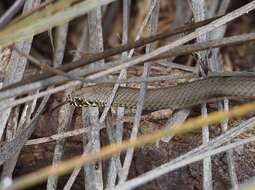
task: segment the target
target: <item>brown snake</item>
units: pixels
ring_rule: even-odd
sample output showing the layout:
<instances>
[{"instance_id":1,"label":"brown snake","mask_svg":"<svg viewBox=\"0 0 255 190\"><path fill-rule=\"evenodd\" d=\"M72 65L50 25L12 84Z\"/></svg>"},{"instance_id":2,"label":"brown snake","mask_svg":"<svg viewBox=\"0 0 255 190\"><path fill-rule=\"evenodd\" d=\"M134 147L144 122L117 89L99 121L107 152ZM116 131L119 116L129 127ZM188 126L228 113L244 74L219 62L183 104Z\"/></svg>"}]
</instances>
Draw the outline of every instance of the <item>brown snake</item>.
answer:
<instances>
[{"instance_id":1,"label":"brown snake","mask_svg":"<svg viewBox=\"0 0 255 190\"><path fill-rule=\"evenodd\" d=\"M144 103L144 110L153 110L170 108L175 109L187 107L211 101L225 97L232 99L255 99L255 75L249 75L242 74L238 75L214 76L202 79L165 88L152 89L148 89L146 95ZM112 86L98 85L86 87L76 91L68 96L68 101L73 105L77 107L95 106L102 107L106 104L112 92ZM139 89L134 88L120 87L118 90L113 102L113 106L122 106L128 108L135 108L136 106L139 94Z\"/></svg>"}]
</instances>

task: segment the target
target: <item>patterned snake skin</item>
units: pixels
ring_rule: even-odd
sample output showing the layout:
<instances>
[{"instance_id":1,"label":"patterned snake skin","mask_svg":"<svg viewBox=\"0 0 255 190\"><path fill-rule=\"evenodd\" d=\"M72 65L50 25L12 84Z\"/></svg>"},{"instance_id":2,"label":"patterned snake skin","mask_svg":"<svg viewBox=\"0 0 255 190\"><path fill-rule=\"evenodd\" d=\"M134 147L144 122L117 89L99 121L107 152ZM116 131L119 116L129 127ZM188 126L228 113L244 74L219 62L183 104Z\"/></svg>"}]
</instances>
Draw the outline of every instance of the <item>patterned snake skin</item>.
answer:
<instances>
[{"instance_id":1,"label":"patterned snake skin","mask_svg":"<svg viewBox=\"0 0 255 190\"><path fill-rule=\"evenodd\" d=\"M216 76L177 85L172 87L153 89L148 89L146 95L144 105L144 110L153 110L170 108L173 109L183 108L226 97L230 99L255 99L255 75L248 76L242 75L234 75L232 76ZM106 103L112 92L112 86L100 85L96 85L94 86L86 87L76 91L68 96L68 101L73 105L79 107L94 106L103 107ZM118 90L113 103L113 106L122 106L128 108L135 108L139 94L139 89L132 88L120 87Z\"/></svg>"}]
</instances>

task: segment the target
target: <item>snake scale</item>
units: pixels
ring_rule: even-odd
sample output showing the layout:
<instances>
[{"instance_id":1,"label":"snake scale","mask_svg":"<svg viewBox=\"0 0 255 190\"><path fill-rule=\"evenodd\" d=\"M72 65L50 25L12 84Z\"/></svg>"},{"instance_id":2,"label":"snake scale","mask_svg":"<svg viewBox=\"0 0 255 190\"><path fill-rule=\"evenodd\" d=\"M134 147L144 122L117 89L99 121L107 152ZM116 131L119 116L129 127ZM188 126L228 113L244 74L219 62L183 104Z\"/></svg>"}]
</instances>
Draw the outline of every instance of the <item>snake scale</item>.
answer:
<instances>
[{"instance_id":1,"label":"snake scale","mask_svg":"<svg viewBox=\"0 0 255 190\"><path fill-rule=\"evenodd\" d=\"M230 99L255 99L255 75L251 75L239 74L241 75L219 76L215 76L207 77L202 79L184 83L174 86L164 88L148 89L146 95L144 103L144 110L153 110L170 108L171 109L176 109L188 107L226 97ZM101 85L96 85L92 86L86 87L77 90L67 97L68 102L77 107L95 106L102 107L105 105L111 95L113 86ZM139 92L139 88L120 87L117 92L112 106L122 106L128 108L135 108L138 100Z\"/></svg>"}]
</instances>

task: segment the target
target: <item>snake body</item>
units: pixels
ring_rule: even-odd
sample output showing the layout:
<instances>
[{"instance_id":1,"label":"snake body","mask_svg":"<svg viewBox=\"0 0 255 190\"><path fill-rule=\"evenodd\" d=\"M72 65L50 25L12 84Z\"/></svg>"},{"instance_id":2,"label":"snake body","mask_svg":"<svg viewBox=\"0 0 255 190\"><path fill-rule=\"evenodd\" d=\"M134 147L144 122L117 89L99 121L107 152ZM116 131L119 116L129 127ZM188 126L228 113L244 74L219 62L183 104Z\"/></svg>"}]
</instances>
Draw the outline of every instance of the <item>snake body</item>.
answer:
<instances>
[{"instance_id":1,"label":"snake body","mask_svg":"<svg viewBox=\"0 0 255 190\"><path fill-rule=\"evenodd\" d=\"M153 110L170 108L173 109L183 108L226 97L230 99L255 99L255 75L248 76L242 75L235 75L231 76L219 76L209 77L191 82L183 83L178 85L165 88L152 89L148 89L145 97L144 106L144 110ZM78 107L94 106L103 107L106 103L111 95L113 86L99 85L85 87L76 91L68 96L68 101L72 104ZM128 108L135 108L136 106L139 94L139 89L136 88L120 87L117 92L112 106L122 106Z\"/></svg>"}]
</instances>

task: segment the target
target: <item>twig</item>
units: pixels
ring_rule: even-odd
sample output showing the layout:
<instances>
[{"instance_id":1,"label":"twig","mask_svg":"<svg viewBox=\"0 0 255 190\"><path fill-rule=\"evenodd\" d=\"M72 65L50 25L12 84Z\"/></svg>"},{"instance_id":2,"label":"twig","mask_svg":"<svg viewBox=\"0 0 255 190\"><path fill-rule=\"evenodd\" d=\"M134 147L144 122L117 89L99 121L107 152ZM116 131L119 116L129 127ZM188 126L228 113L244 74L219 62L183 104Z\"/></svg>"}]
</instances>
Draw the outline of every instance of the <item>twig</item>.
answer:
<instances>
[{"instance_id":1,"label":"twig","mask_svg":"<svg viewBox=\"0 0 255 190\"><path fill-rule=\"evenodd\" d=\"M226 154L227 162L229 175L230 177L231 185L233 189L237 189L239 188L237 174L236 175L235 163L233 157L233 151L231 150L227 151ZM219 110L229 111L229 103L228 99L225 98L223 101L223 105L222 106L222 102L219 102ZM228 119L224 120L226 121L221 122L221 126L223 134L228 130Z\"/></svg>"},{"instance_id":2,"label":"twig","mask_svg":"<svg viewBox=\"0 0 255 190\"><path fill-rule=\"evenodd\" d=\"M13 20L12 23L18 22L19 21L25 18L26 17L27 17L32 14L41 9L44 8L55 1L56 0L48 0L44 2L43 2L37 6L26 12Z\"/></svg>"},{"instance_id":3,"label":"twig","mask_svg":"<svg viewBox=\"0 0 255 190\"><path fill-rule=\"evenodd\" d=\"M17 41L21 41L29 38L33 35L35 35L48 30L48 26L54 27L63 24L72 20L73 19L83 15L94 9L110 3L116 0L103 0L83 1L76 3L79 0L68 0L64 1L56 1L50 8L46 8L35 12L36 17L33 14L21 20L14 24L10 25L2 30L0 34L0 47L2 48L7 46ZM70 6L71 3L75 3L74 5Z\"/></svg>"},{"instance_id":4,"label":"twig","mask_svg":"<svg viewBox=\"0 0 255 190\"><path fill-rule=\"evenodd\" d=\"M84 50L85 50L86 43L87 39L88 27L87 23L87 19L85 19L83 20L84 26L82 32L82 37L81 35L80 43L78 44L76 53L74 56L73 61L74 61L78 60L80 56L79 53L80 52ZM71 188L72 186L81 169L81 167L78 167L74 169L67 182L64 188L66 190L72 189ZM70 121L73 116L74 109L73 109L71 105L67 105L60 110L61 111L59 112L64 111L64 114L61 114L61 117L64 119L62 120L66 120L69 119ZM65 92L65 96L66 95L70 93L76 89L71 88ZM81 128L84 129L88 130L88 128Z\"/></svg>"},{"instance_id":5,"label":"twig","mask_svg":"<svg viewBox=\"0 0 255 190\"><path fill-rule=\"evenodd\" d=\"M186 45L182 47L178 47L173 49L166 54L161 57L162 58L166 58L166 57L189 53L196 51L214 47L219 47L220 44L225 44L225 43L229 45L239 44L243 42L252 41L255 39L255 33L250 33L252 34L246 34L230 37L215 41L195 44L193 45ZM43 88L47 87L47 86L66 81L64 78L60 77L52 77L47 79L11 88L5 88L1 90L0 91L0 99L2 99L20 95L22 95L36 89ZM99 64L97 68L96 64L94 68L86 67L86 70L75 70L68 74L73 75L80 76L84 75L88 75L92 73L106 69L108 69L120 65L119 61L114 63L108 63L103 66ZM58 91L64 90L68 88L76 86L80 84L80 82L76 81L72 81L74 82L70 82L67 86L66 84L61 86L60 87ZM106 74L103 74L99 76L94 77L93 73L90 79L86 78L82 81L84 82L93 83L98 78L105 75ZM125 63L121 65L121 69L126 68L130 65Z\"/></svg>"},{"instance_id":6,"label":"twig","mask_svg":"<svg viewBox=\"0 0 255 190\"><path fill-rule=\"evenodd\" d=\"M186 1L176 1L176 6L175 4L176 10L175 17L172 23L171 24L171 25L176 26L178 26L186 22L189 17L191 13L191 11L189 11L188 2Z\"/></svg>"},{"instance_id":7,"label":"twig","mask_svg":"<svg viewBox=\"0 0 255 190\"><path fill-rule=\"evenodd\" d=\"M57 165L48 167L45 168L24 176L14 182L3 190L11 190L25 188L27 187L43 181L50 175L59 175L64 174L76 167L88 164L97 160L100 160L108 158L114 154L118 153L132 147L140 147L146 144L154 143L161 138L171 135L183 134L185 132L193 131L198 129L202 126L206 124L214 124L227 118L240 117L248 113L254 112L255 108L255 103L250 103L242 106L236 107L228 112L216 112L209 114L207 118L203 118L199 117L192 119L182 125L178 125L171 129L160 130L156 132L146 135L141 136L139 139L135 139L130 141L124 141L120 144L116 144L101 148L100 152L96 152L85 155L75 157L67 161L65 161ZM248 126L250 127L254 126L255 119L253 117L253 123L250 119L249 121L252 125ZM2 148L0 146L0 156L2 152ZM246 120L246 127L248 124ZM182 159L184 157L178 157Z\"/></svg>"},{"instance_id":8,"label":"twig","mask_svg":"<svg viewBox=\"0 0 255 190\"><path fill-rule=\"evenodd\" d=\"M19 81L22 79L23 75L26 65L27 61L26 58L22 57L19 56L16 52L12 52L11 59L10 57L10 62L8 68L5 79L4 80L3 86L7 86L14 83ZM8 109L0 113L0 138L1 138L6 125L6 123L10 113L11 113L11 109ZM29 52L31 47L32 39L32 38L28 40L17 44L16 43L16 47L21 48L26 52ZM40 2L40 0L36 0L32 1L26 1L23 10L23 12L27 11L38 5ZM6 102L10 102L14 99L10 99L3 102L1 100L0 104L5 104Z\"/></svg>"},{"instance_id":9,"label":"twig","mask_svg":"<svg viewBox=\"0 0 255 190\"><path fill-rule=\"evenodd\" d=\"M96 125L98 121L98 114L99 116L98 108L92 107L90 108L84 108L83 111L83 116L84 126L91 128L90 133L89 135L84 136L83 144L84 153L87 154L90 152L95 152L99 151L101 146L100 143L100 128ZM101 162L100 161L98 162L94 162L84 167L85 185L86 189L91 189L89 190L96 189L103 189L102 168Z\"/></svg>"},{"instance_id":10,"label":"twig","mask_svg":"<svg viewBox=\"0 0 255 190\"><path fill-rule=\"evenodd\" d=\"M110 49L103 52L93 54L89 55L85 55L80 59L82 60L77 60L73 62L64 65L57 68L63 71L69 71L73 69L87 65L90 63L93 63L100 60L123 52L134 48L140 47L155 41L157 40L164 39L170 36L180 33L184 32L191 31L212 21L221 17L215 17L217 18L208 19L208 20L197 23L188 24L184 26L176 28L177 29L161 33L154 36L154 35L139 40L135 42L130 42L128 43L115 48ZM47 74L42 74L38 76L30 78L23 82L29 82L37 80L41 80L51 76L53 75L49 73ZM21 83L17 83L17 85L23 84Z\"/></svg>"},{"instance_id":11,"label":"twig","mask_svg":"<svg viewBox=\"0 0 255 190\"><path fill-rule=\"evenodd\" d=\"M247 139L238 141L238 142L228 144L211 150L210 148L205 149L200 152L193 154L189 157L188 158L186 157L181 160L175 161L178 159L169 162L169 163L164 164L150 171L145 173L141 176L138 176L137 178L130 180L124 184L117 186L116 188L108 189L106 190L128 190L133 189L152 180L157 177L159 177L164 174L168 172L170 172L192 163L196 162L214 155L227 151L229 151L239 146L254 142L255 141L255 137L252 137ZM189 154L190 152L186 153Z\"/></svg>"},{"instance_id":12,"label":"twig","mask_svg":"<svg viewBox=\"0 0 255 190\"><path fill-rule=\"evenodd\" d=\"M70 131L56 134L48 137L44 137L35 139L29 140L26 142L25 146L34 145L38 144L47 143L58 140L65 138L76 136L86 133L90 132L88 128L80 128L82 129L77 129Z\"/></svg>"},{"instance_id":13,"label":"twig","mask_svg":"<svg viewBox=\"0 0 255 190\"><path fill-rule=\"evenodd\" d=\"M63 60L66 44L66 40L68 29L69 24L65 24L62 26L60 26L56 28L56 41L55 39L56 44L54 48L54 53L53 64L54 68L51 67L46 64L43 65L38 63L36 59L34 61L42 68L48 69L61 74L69 76L62 71L57 69L56 68L61 65ZM70 125L72 118L73 117L67 117L67 112L69 112L73 113L74 108L67 109L71 106L70 105L66 105L61 108L61 109L58 116L58 126L57 131L59 134L65 132L66 130ZM52 165L59 163L62 159L64 152L64 147L65 139L60 139L62 140L57 140L55 145L53 157L52 161ZM57 189L58 177L59 176L50 176L47 181L47 190L53 190Z\"/></svg>"},{"instance_id":14,"label":"twig","mask_svg":"<svg viewBox=\"0 0 255 190\"><path fill-rule=\"evenodd\" d=\"M24 128L23 126L22 128L12 141L9 142L4 144L1 148L0 146L0 165L10 158L10 157L14 155L19 151L20 151L23 146L31 135L32 134L40 116L48 100L49 96L45 96L40 105L35 115L29 124L26 124Z\"/></svg>"},{"instance_id":15,"label":"twig","mask_svg":"<svg viewBox=\"0 0 255 190\"><path fill-rule=\"evenodd\" d=\"M21 115L19 119L18 127L17 128L17 132L14 134L15 136L20 133L18 132L21 130L25 127L28 126L31 121L31 117L35 109L37 101L37 99L35 99L31 102L27 103L24 107ZM13 172L15 168L17 161L19 157L22 146L13 156L4 163L2 172L2 176L8 177L12 178ZM37 93L39 92L34 92Z\"/></svg>"},{"instance_id":16,"label":"twig","mask_svg":"<svg viewBox=\"0 0 255 190\"><path fill-rule=\"evenodd\" d=\"M141 34L144 28L146 23L148 22L148 31L150 35L156 33L157 29L158 22L158 18L160 2L159 0L153 0L150 5L148 13L146 16L145 20L142 25L143 27L140 28L140 32L139 36ZM137 137L140 124L141 116L143 109L144 102L146 93L147 84L145 83L141 83L139 95L137 102L137 107L134 120L133 127L131 132L130 139L136 139ZM122 169L119 177L119 181L118 184L121 184L125 182L128 176L129 172L129 171L133 157L134 149L132 148L127 150ZM144 64L144 70L142 76L143 78L147 78L149 74L150 70L150 65L148 64ZM154 47L151 43L146 46L146 53L148 53L154 49ZM129 55L133 55L133 51L131 50Z\"/></svg>"},{"instance_id":17,"label":"twig","mask_svg":"<svg viewBox=\"0 0 255 190\"><path fill-rule=\"evenodd\" d=\"M1 28L6 25L6 24L10 22L10 21L13 17L21 8L25 1L26 0L16 0L12 5L0 18L0 28Z\"/></svg>"},{"instance_id":18,"label":"twig","mask_svg":"<svg viewBox=\"0 0 255 190\"><path fill-rule=\"evenodd\" d=\"M203 190L212 190L212 174L211 161L211 157L208 157L203 160ZM205 0L193 0L191 1L192 5L192 9L195 21L200 21L205 19L206 17L206 12L207 12ZM206 74L205 70L209 70L208 69L203 67L207 67L207 59L208 51L197 52L198 58L198 65L202 74ZM205 144L209 142L209 127L210 126L206 125L202 127L202 140L203 144ZM197 37L197 41L199 42L203 42L207 41L208 37L208 34L204 34ZM206 104L202 104L201 109L201 114L203 117L207 117L207 106Z\"/></svg>"},{"instance_id":19,"label":"twig","mask_svg":"<svg viewBox=\"0 0 255 190\"><path fill-rule=\"evenodd\" d=\"M156 41L158 40L162 40L169 37L177 34L195 30L195 29L211 22L221 17L214 17L216 18L209 19L201 22L188 24L185 25L177 28L173 30L171 30L157 34L153 35L148 36L150 37L141 38L141 39L137 38L138 40L134 42L130 42L108 50L103 51L105 52L95 54L88 56L87 55L83 58L75 63L67 64L60 68L64 71L68 71L82 66L88 65L87 64L95 62L108 57L111 56L124 52L128 50L131 50L135 48L141 47Z\"/></svg>"},{"instance_id":20,"label":"twig","mask_svg":"<svg viewBox=\"0 0 255 190\"><path fill-rule=\"evenodd\" d=\"M179 110L173 113L171 117L170 117L166 123L163 128L167 128L169 129L178 124L182 124L187 118L190 113L190 109L181 109L183 110ZM169 137L165 137L160 140L164 142L169 142L173 136L167 136Z\"/></svg>"},{"instance_id":21,"label":"twig","mask_svg":"<svg viewBox=\"0 0 255 190\"><path fill-rule=\"evenodd\" d=\"M123 119L125 112L125 108L123 107L118 107L117 110L117 122L113 129L111 127L107 127L107 130L110 141L111 144L116 143L121 143L123 135L123 122L119 122L119 120ZM109 164L109 168L107 173L107 177L106 188L114 187L117 182L116 179L117 179L117 175L120 174L122 166L121 165L120 154L117 154L112 157ZM124 0L123 3L123 14L122 18L123 22L122 27L122 43L125 44L128 42L129 26L131 2L131 0ZM126 79L127 77L127 69L122 69L118 79ZM123 60L128 59L128 52L123 52L122 54L122 58ZM116 83L112 93L114 97L116 93L115 91L115 87L117 90L118 86ZM125 84L121 85L125 87ZM112 100L110 100L111 102L112 104Z\"/></svg>"},{"instance_id":22,"label":"twig","mask_svg":"<svg viewBox=\"0 0 255 190\"><path fill-rule=\"evenodd\" d=\"M77 78L73 76L67 74L61 70L56 68L54 68L46 64L44 64L39 61L35 58L30 55L24 53L20 50L19 49L14 47L14 50L18 52L21 56L23 56L33 64L40 68L44 71L52 73L58 75L68 78L70 80L78 80L82 81L82 79ZM56 64L56 58L54 58L55 60L54 59L54 64ZM56 56L58 55L54 55L54 57ZM59 57L58 59L60 59Z\"/></svg>"},{"instance_id":23,"label":"twig","mask_svg":"<svg viewBox=\"0 0 255 190\"><path fill-rule=\"evenodd\" d=\"M255 8L255 1L253 1L249 3L240 8L237 9L218 19L214 21L209 24L199 28L195 31L179 39L178 39L170 44L162 47L155 50L150 53L144 55L132 60L125 63L125 67L123 67L123 65L116 66L110 69L105 70L92 75L86 78L89 79L94 79L99 77L104 76L113 72L115 72L123 68L133 66L139 63L144 62L151 59L152 58L164 53L176 47L188 42L196 37L207 33L212 31L216 28L221 26L239 17L244 14L246 14Z\"/></svg>"},{"instance_id":24,"label":"twig","mask_svg":"<svg viewBox=\"0 0 255 190\"><path fill-rule=\"evenodd\" d=\"M60 26L55 29L56 36L55 40L54 49L55 50L53 60L53 66L56 68L62 65L62 63L64 56L66 44L68 31L68 24L63 24L65 25Z\"/></svg>"},{"instance_id":25,"label":"twig","mask_svg":"<svg viewBox=\"0 0 255 190\"><path fill-rule=\"evenodd\" d=\"M167 173L174 170L189 164L207 157L211 155L216 149L218 147L244 132L250 129L254 126L255 122L255 117L241 123L238 127L232 128L225 133L213 139L206 144L202 144L200 147L196 148L189 152L171 161L151 170L150 171L143 174L142 175L128 181L126 183L116 187L114 190L125 189L129 189L134 188L146 183ZM235 142L233 148L237 146L236 145ZM243 143L247 143L246 139ZM207 150L208 154L204 155L206 152ZM249 143L251 139L248 139ZM197 158L194 160L192 159ZM220 151L221 152L224 150Z\"/></svg>"},{"instance_id":26,"label":"twig","mask_svg":"<svg viewBox=\"0 0 255 190\"><path fill-rule=\"evenodd\" d=\"M83 123L84 127L89 127L93 129L89 135L84 135L83 142L83 149L84 153L93 152L99 151L101 147L100 138L100 128L95 124L98 123L99 112L98 108L82 108L82 113ZM88 20L89 42L89 50L91 53L102 52L103 50L103 43L102 22L101 7L88 13ZM103 185L102 162L94 162L89 165L84 167L85 187L86 190L103 190ZM104 64L104 60L100 60L101 64Z\"/></svg>"},{"instance_id":27,"label":"twig","mask_svg":"<svg viewBox=\"0 0 255 190\"><path fill-rule=\"evenodd\" d=\"M64 188L62 189L65 190L69 190L73 187L72 186L80 172L81 168L82 167L76 167L73 171L66 184Z\"/></svg>"},{"instance_id":28,"label":"twig","mask_svg":"<svg viewBox=\"0 0 255 190\"><path fill-rule=\"evenodd\" d=\"M7 142L11 141L15 136L17 132L18 128L18 118L20 117L19 112L20 111L19 107L16 107L11 113L7 123L6 130L6 137L5 137ZM17 159L13 159L13 158L4 163L1 174L1 180L2 180L7 177L8 178L12 179L12 174L16 164L12 163ZM17 158L17 154L13 157Z\"/></svg>"},{"instance_id":29,"label":"twig","mask_svg":"<svg viewBox=\"0 0 255 190\"><path fill-rule=\"evenodd\" d=\"M187 72L196 73L196 68L192 67L194 66L189 66L185 65L172 62L167 61L167 59L161 59L162 58L164 57L162 56L160 56L160 59L158 62L156 59L157 63L157 64L171 68L181 70Z\"/></svg>"},{"instance_id":30,"label":"twig","mask_svg":"<svg viewBox=\"0 0 255 190\"><path fill-rule=\"evenodd\" d=\"M210 56L208 61L210 69L213 71L217 71L219 72L223 71L223 63L221 55L218 48L211 50L211 56ZM235 166L233 158L233 154L232 150L231 150L227 152L226 155L228 162L228 168L231 184L231 185L234 189L238 189L238 182L237 175L235 170ZM210 39L212 40L217 39L221 39L223 38L226 31L226 26L222 26L210 34ZM227 0L223 2L221 2L218 13L219 14L225 13L230 2L231 1ZM223 107L221 102L218 103L218 107L221 111L222 108L222 106L225 111L229 110L229 106L228 101L229 100L225 99L223 101ZM223 122L222 121L221 126L224 133L227 130L228 126L228 122L227 120Z\"/></svg>"},{"instance_id":31,"label":"twig","mask_svg":"<svg viewBox=\"0 0 255 190\"><path fill-rule=\"evenodd\" d=\"M197 51L201 51L202 50L216 47L220 47L238 45L241 43L252 41L255 39L253 35L253 33L249 34L239 35L235 36L226 38L219 40L213 40L201 43L191 44L193 45L187 45L176 48L175 48L167 53L163 54L152 59L150 59L154 61L156 60L168 58L171 56L175 56L187 54ZM23 53L23 52L18 49L14 47L15 50L20 54L25 57L29 60L34 64L42 69L42 70L47 71L51 73L65 77L70 80L78 80L82 82L94 82L92 81L87 81L79 77L75 77L74 75L70 75L66 73L59 69L51 67L47 65L42 63L31 56ZM182 69L180 68L182 67L175 64L169 63L168 65L174 67ZM186 71L188 69L182 68ZM15 84L15 86L18 86L19 82L18 84ZM10 86L7 87L10 88Z\"/></svg>"},{"instance_id":32,"label":"twig","mask_svg":"<svg viewBox=\"0 0 255 190\"><path fill-rule=\"evenodd\" d=\"M118 173L121 171L122 166L120 158L120 154L115 154L117 155L113 155L110 159L110 162L108 168L107 175L107 179L106 188L110 188L115 186L117 178ZM109 137L109 140L110 144L121 143L122 139L123 132L123 128L122 128L119 130L118 130L116 125L112 125L114 124L108 120L111 120L109 119L106 120L106 125L107 133ZM122 124L121 127L123 127L123 123L121 122L116 122ZM118 117L121 119L123 119L123 117ZM117 132L116 130L117 128Z\"/></svg>"}]
</instances>

